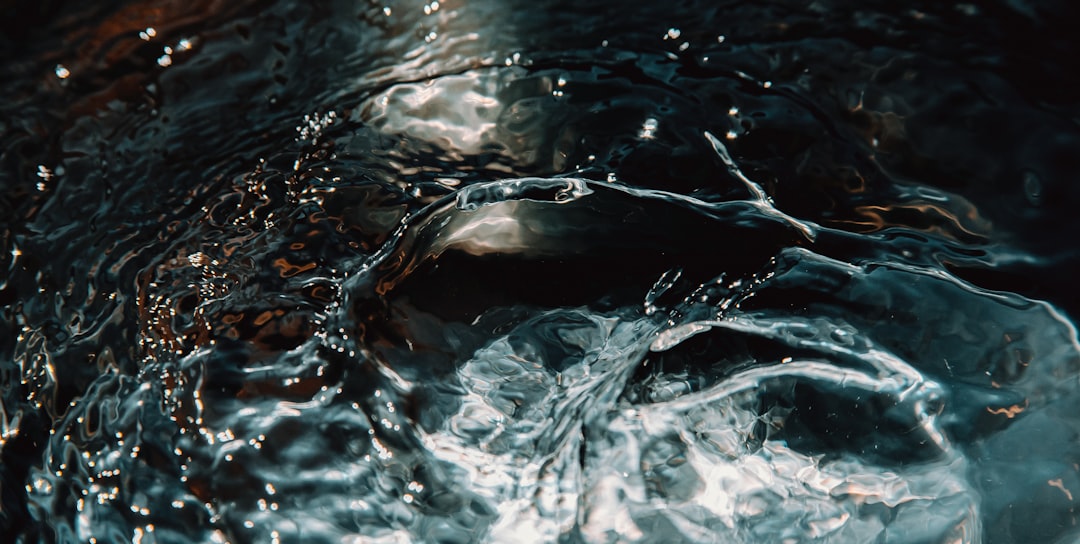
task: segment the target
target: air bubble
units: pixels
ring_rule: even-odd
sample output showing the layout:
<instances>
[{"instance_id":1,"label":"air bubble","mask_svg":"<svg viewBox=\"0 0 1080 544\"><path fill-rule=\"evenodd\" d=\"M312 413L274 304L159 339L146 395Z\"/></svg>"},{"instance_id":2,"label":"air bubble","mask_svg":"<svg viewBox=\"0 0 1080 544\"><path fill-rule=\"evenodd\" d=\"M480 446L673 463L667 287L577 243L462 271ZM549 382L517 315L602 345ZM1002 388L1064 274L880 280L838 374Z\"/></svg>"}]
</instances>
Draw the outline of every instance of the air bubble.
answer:
<instances>
[{"instance_id":1,"label":"air bubble","mask_svg":"<svg viewBox=\"0 0 1080 544\"><path fill-rule=\"evenodd\" d=\"M1040 206L1043 198L1043 185L1039 177L1034 173L1029 171L1023 174L1023 188L1025 196L1030 204L1034 206Z\"/></svg>"}]
</instances>

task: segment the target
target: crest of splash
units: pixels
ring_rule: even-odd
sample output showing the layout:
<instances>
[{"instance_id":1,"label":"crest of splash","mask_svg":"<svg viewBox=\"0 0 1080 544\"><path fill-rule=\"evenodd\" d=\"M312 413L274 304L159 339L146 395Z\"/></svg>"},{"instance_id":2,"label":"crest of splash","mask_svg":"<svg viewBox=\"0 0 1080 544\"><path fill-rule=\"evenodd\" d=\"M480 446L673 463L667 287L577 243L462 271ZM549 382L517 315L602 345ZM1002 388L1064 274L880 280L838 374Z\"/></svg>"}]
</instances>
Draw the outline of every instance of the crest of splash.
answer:
<instances>
[{"instance_id":1,"label":"crest of splash","mask_svg":"<svg viewBox=\"0 0 1080 544\"><path fill-rule=\"evenodd\" d=\"M493 184L483 184L466 187L456 194L455 209L469 212L466 225L450 225L457 228L448 229L449 235L442 238L440 246L434 251L441 252L444 248L456 246L471 254L477 255L499 252L526 252L538 247L539 225L528 222L521 202L543 202L564 203L576 200L593 192L584 181L573 179L528 179L510 180Z\"/></svg>"},{"instance_id":2,"label":"crest of splash","mask_svg":"<svg viewBox=\"0 0 1080 544\"><path fill-rule=\"evenodd\" d=\"M498 509L490 536L496 541L552 541L561 537L590 542L630 541L745 542L842 542L922 538L979 542L978 497L962 476L967 462L945 440L930 410L941 391L909 366L864 342L849 347L830 344L827 330L809 337L806 331L830 325L733 318L676 327L727 327L758 336L812 338L803 342L858 358L865 368L846 368L826 359L769 363L735 374L712 387L653 404L633 404L620 396L632 371L641 364L648 349L671 349L690 336L674 334L646 318L626 321L581 310L555 310L494 338L457 371L466 392L460 408L441 429L424 435L424 445L438 460L464 468L469 476L460 482ZM762 388L807 381L872 398L890 398L918 430L914 434L936 442L941 451L932 462L916 466L883 467L850 454L830 459L801 452L754 430L763 425L783 425L783 412L760 412ZM585 355L570 362L545 360L540 354L568 350L569 345Z\"/></svg>"},{"instance_id":3,"label":"crest of splash","mask_svg":"<svg viewBox=\"0 0 1080 544\"><path fill-rule=\"evenodd\" d=\"M667 310L656 304L679 280L679 273L666 274L644 298L646 314L602 313L581 308L549 310L491 337L456 368L460 389L445 400L459 405L439 426L421 431L419 439L434 463L455 467L455 485L487 502L494 514L487 535L495 541L548 541L564 539L592 542L678 540L694 542L833 542L922 539L979 542L979 497L963 477L968 461L949 443L936 417L943 390L913 367L844 324L820 318L773 317L738 311L736 301L753 295L752 288L730 295L729 300L706 300L692 295ZM912 439L934 450L929 462L889 467L852 453L823 455L801 451L774 435L789 415L777 407L762 411L766 391L787 389L806 383L832 394L890 402L890 416L908 424ZM425 223L439 225L438 233L424 246L430 256L454 247L474 254L523 251L538 244L525 239L528 204L554 206L593 195L586 181L527 179L478 185L459 192L449 215L432 214ZM659 374L653 388L676 392L650 404L626 396L634 370L647 363L648 353L671 351L695 336L714 330L773 340L794 350L817 352L818 357L758 362L698 391L677 387L680 376ZM639 198L687 198L651 191L619 188Z\"/></svg>"}]
</instances>

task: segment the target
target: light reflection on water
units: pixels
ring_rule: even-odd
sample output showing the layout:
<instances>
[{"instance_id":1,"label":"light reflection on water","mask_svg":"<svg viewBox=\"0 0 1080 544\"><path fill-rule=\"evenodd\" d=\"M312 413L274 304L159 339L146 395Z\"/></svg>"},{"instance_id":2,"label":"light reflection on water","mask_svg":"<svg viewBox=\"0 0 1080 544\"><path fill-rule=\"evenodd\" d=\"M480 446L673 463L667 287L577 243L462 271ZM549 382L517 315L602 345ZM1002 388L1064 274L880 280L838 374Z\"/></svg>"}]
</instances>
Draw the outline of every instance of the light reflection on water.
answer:
<instances>
[{"instance_id":1,"label":"light reflection on water","mask_svg":"<svg viewBox=\"0 0 1080 544\"><path fill-rule=\"evenodd\" d=\"M1076 439L1080 346L1071 316L1080 308L1070 286L1078 255L1066 235L1074 230L1075 96L1042 84L1072 56L1052 12L997 5L908 9L826 3L587 5L453 1L352 4L142 3L13 8L3 43L2 175L0 419L0 525L18 541L99 542L425 541L718 542L1066 542L1074 538L1080 455Z\"/></svg>"}]
</instances>

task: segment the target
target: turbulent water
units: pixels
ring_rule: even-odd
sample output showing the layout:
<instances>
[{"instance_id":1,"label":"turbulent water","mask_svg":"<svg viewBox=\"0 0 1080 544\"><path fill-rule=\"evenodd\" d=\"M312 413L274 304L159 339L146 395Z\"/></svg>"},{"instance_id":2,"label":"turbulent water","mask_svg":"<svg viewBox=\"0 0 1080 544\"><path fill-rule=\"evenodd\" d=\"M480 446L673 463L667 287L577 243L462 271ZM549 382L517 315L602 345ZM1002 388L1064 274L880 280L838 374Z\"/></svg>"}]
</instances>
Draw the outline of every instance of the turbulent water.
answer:
<instances>
[{"instance_id":1,"label":"turbulent water","mask_svg":"<svg viewBox=\"0 0 1080 544\"><path fill-rule=\"evenodd\" d=\"M566 2L509 0L256 2L131 0L126 2L0 2L0 460L0 529L8 542L379 542L1062 543L1080 540L1080 346L1078 339L1080 112L1075 14L1069 3L1010 0L975 2Z\"/></svg>"}]
</instances>

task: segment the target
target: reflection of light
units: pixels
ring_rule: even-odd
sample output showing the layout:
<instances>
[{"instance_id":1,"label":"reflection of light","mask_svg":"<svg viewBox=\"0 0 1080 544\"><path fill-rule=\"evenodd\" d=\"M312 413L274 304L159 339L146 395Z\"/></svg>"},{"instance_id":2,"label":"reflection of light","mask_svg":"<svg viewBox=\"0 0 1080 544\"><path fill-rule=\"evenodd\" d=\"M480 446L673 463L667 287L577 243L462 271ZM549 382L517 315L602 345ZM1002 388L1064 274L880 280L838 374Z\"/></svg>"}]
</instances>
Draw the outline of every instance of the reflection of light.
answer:
<instances>
[{"instance_id":1,"label":"reflection of light","mask_svg":"<svg viewBox=\"0 0 1080 544\"><path fill-rule=\"evenodd\" d=\"M406 135L413 139L430 143L449 153L464 155L480 153L486 145L499 139L496 128L503 106L496 96L497 89L503 84L499 74L488 71L443 77L421 83L400 84L374 99L366 109L367 121L385 133Z\"/></svg>"},{"instance_id":2,"label":"reflection of light","mask_svg":"<svg viewBox=\"0 0 1080 544\"><path fill-rule=\"evenodd\" d=\"M517 218L517 201L481 209L471 222L450 235L444 242L447 247L454 246L470 254L477 255L492 253L501 253L529 248L530 244L527 238L529 231Z\"/></svg>"},{"instance_id":3,"label":"reflection of light","mask_svg":"<svg viewBox=\"0 0 1080 544\"><path fill-rule=\"evenodd\" d=\"M65 79L70 76L70 72L67 68L62 65L58 64L55 68L55 73L57 77L61 79Z\"/></svg>"},{"instance_id":4,"label":"reflection of light","mask_svg":"<svg viewBox=\"0 0 1080 544\"><path fill-rule=\"evenodd\" d=\"M1054 480L1050 480L1047 482L1050 486L1055 487L1061 490L1066 496L1069 501L1073 501L1073 496L1070 490L1065 487L1061 478L1059 478Z\"/></svg>"},{"instance_id":5,"label":"reflection of light","mask_svg":"<svg viewBox=\"0 0 1080 544\"><path fill-rule=\"evenodd\" d=\"M658 127L658 121L654 118L649 117L645 120L639 133L638 136L643 139L650 140L655 138L655 132Z\"/></svg>"},{"instance_id":6,"label":"reflection of light","mask_svg":"<svg viewBox=\"0 0 1080 544\"><path fill-rule=\"evenodd\" d=\"M514 52L513 55L505 59L505 65L508 67L518 63L521 61L521 56L520 52Z\"/></svg>"},{"instance_id":7,"label":"reflection of light","mask_svg":"<svg viewBox=\"0 0 1080 544\"><path fill-rule=\"evenodd\" d=\"M462 98L462 102L472 105L485 108L495 108L499 106L498 100L492 97L486 96L476 93L468 93Z\"/></svg>"},{"instance_id":8,"label":"reflection of light","mask_svg":"<svg viewBox=\"0 0 1080 544\"><path fill-rule=\"evenodd\" d=\"M1024 411L1027 406L1027 401L1025 400L1024 406L1015 405L1005 408L994 409L989 407L986 408L988 412L995 415L1005 415L1008 419L1012 419Z\"/></svg>"},{"instance_id":9,"label":"reflection of light","mask_svg":"<svg viewBox=\"0 0 1080 544\"><path fill-rule=\"evenodd\" d=\"M975 207L958 196L953 196L955 210L934 204L917 202L858 206L852 210L856 215L861 216L864 220L847 220L838 222L866 227L875 230L880 230L894 225L890 218L893 214L909 212L914 213L925 220L928 224L917 229L919 230L952 238L959 234L976 237L982 237L989 226L985 219L979 216Z\"/></svg>"}]
</instances>

